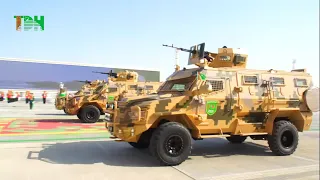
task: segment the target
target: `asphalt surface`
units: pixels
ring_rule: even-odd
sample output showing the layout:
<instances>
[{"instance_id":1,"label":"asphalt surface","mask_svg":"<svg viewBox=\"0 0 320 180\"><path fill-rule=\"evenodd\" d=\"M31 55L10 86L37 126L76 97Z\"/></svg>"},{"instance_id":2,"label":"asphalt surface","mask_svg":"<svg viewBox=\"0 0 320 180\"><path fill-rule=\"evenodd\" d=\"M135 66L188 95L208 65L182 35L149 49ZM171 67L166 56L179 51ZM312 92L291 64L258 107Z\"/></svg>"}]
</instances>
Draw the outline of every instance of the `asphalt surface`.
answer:
<instances>
[{"instance_id":1,"label":"asphalt surface","mask_svg":"<svg viewBox=\"0 0 320 180\"><path fill-rule=\"evenodd\" d=\"M229 180L234 179L270 179L274 180L293 179L319 179L319 136L318 132L308 132L300 135L300 141L298 149L293 155L284 157L274 156L265 145L265 141L255 141L253 144L249 138L244 144L229 144L225 139L219 138L194 142L193 147L192 154L189 159L179 166L171 167L161 167L154 158L150 156L147 150L139 150L135 149L125 142L116 142L108 140L73 141L30 143L19 143L1 144L0 149L1 158L0 163L0 171L2 179L15 180L26 179L39 180L46 179L50 180L63 179L110 179L115 180L123 178L130 179L173 179L177 180L181 179L214 180L225 179Z\"/></svg>"},{"instance_id":2,"label":"asphalt surface","mask_svg":"<svg viewBox=\"0 0 320 180\"><path fill-rule=\"evenodd\" d=\"M273 155L268 148L266 141L253 141L249 138L242 144L231 144L223 138L210 139L199 141L194 141L192 153L188 160L178 166L172 167L161 167L154 158L150 156L147 150L139 150L135 149L125 142L116 142L106 137L95 137L96 133L84 134L78 134L74 140L67 135L61 135L59 140L53 135L15 136L9 141L0 143L0 169L1 179L8 180L39 180L46 179L50 180L63 179L81 179L85 180L92 179L113 179L117 180L122 178L135 179L187 179L207 180L232 179L256 179L271 180L295 179L308 180L319 179L319 131L317 130L319 125L319 117L315 117L312 126L313 131L299 133L299 143L298 148L293 155L282 157ZM75 117L66 115L61 111L55 110L53 104L46 104L36 103L34 110L29 110L27 105L22 102L9 104L0 101L0 123L14 117L18 118L51 119L66 121ZM33 139L38 139L40 142L24 142ZM0 140L4 138L9 138L0 135ZM13 143L15 138L20 143ZM52 136L51 140L45 139ZM84 136L90 136L85 140Z\"/></svg>"}]
</instances>

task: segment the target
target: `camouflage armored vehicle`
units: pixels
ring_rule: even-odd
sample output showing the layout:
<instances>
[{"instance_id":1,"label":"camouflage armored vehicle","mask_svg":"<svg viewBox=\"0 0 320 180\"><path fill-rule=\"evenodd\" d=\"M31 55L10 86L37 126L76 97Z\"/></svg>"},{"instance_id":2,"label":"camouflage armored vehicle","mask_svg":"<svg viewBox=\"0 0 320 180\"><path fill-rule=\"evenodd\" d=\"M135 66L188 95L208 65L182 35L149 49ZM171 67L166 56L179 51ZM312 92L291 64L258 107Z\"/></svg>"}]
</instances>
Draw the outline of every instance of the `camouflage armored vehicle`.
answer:
<instances>
[{"instance_id":1,"label":"camouflage armored vehicle","mask_svg":"<svg viewBox=\"0 0 320 180\"><path fill-rule=\"evenodd\" d=\"M102 81L98 80L94 80L96 81L77 81L79 82L83 82L85 83L81 88L80 90L73 94L69 94L68 96L66 88L59 89L59 91L56 96L55 101L55 108L59 110L64 110L65 113L68 114L65 109L65 105L70 97L74 96L75 95L79 95L83 93L88 94L89 94L93 91L90 90L94 88Z\"/></svg>"},{"instance_id":2,"label":"camouflage armored vehicle","mask_svg":"<svg viewBox=\"0 0 320 180\"><path fill-rule=\"evenodd\" d=\"M178 70L168 77L156 95L143 97L126 98L118 102L118 108L115 110L116 114L112 120L106 123L109 132L120 141L124 141L136 148L149 148L150 152L164 165L178 165L187 159L191 151L192 139L197 140L208 138L224 137L231 143L243 143L248 136L255 140L267 140L270 148L274 154L283 156L292 154L296 150L298 143L298 133L309 129L312 122L312 113L319 110L319 104L313 100L319 100L319 88L311 89L312 77L303 69L293 70L289 72L278 70L263 70L245 69L248 58L247 54L241 53L239 49L235 49L224 47L218 49L218 54L204 51L205 43L186 49L179 48L180 50L189 52L189 64L196 64L196 68Z\"/></svg>"},{"instance_id":3,"label":"camouflage armored vehicle","mask_svg":"<svg viewBox=\"0 0 320 180\"><path fill-rule=\"evenodd\" d=\"M148 94L155 93L158 88L161 84L160 82L138 82L138 73L131 71L124 71L117 73L112 73L112 71L109 73L105 73L99 72L97 73L108 74L109 76L108 81L100 84L95 88L91 94L80 94L70 98L66 104L66 113L73 115L77 115L79 119L83 122L88 123L94 123L98 121L101 115L105 114L106 112L112 116L114 107L116 107L116 103L124 97L137 96Z\"/></svg>"}]
</instances>

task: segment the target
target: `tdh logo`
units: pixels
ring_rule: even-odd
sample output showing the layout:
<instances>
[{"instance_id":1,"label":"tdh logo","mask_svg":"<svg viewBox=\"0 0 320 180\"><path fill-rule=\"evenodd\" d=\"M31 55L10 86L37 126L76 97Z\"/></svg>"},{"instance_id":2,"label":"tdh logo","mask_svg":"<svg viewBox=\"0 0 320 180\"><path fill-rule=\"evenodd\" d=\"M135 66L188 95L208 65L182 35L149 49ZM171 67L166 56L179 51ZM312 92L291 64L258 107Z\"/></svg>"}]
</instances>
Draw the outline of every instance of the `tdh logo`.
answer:
<instances>
[{"instance_id":1,"label":"tdh logo","mask_svg":"<svg viewBox=\"0 0 320 180\"><path fill-rule=\"evenodd\" d=\"M34 18L33 18L30 16L14 16L14 17L16 20L16 29L17 31L21 31L23 24L23 29L24 31L28 31L32 29L35 31L44 31L44 16L40 16L40 19L38 16L34 16ZM23 22L22 20L23 18Z\"/></svg>"}]
</instances>

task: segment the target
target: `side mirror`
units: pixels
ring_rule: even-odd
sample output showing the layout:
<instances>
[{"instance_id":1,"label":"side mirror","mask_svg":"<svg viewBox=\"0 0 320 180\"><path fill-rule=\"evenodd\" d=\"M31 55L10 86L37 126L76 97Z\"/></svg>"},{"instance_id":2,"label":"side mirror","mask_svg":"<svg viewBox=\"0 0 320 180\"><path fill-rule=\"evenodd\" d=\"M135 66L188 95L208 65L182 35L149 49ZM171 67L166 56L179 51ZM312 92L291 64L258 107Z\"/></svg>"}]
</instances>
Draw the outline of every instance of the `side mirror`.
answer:
<instances>
[{"instance_id":1,"label":"side mirror","mask_svg":"<svg viewBox=\"0 0 320 180\"><path fill-rule=\"evenodd\" d=\"M208 82L207 81L205 86L207 90L207 92L212 92L213 90L212 85Z\"/></svg>"},{"instance_id":2,"label":"side mirror","mask_svg":"<svg viewBox=\"0 0 320 180\"><path fill-rule=\"evenodd\" d=\"M206 84L202 85L199 90L195 91L196 94L200 95L201 94L205 94L209 93L213 91L212 86L210 83L206 82Z\"/></svg>"}]
</instances>

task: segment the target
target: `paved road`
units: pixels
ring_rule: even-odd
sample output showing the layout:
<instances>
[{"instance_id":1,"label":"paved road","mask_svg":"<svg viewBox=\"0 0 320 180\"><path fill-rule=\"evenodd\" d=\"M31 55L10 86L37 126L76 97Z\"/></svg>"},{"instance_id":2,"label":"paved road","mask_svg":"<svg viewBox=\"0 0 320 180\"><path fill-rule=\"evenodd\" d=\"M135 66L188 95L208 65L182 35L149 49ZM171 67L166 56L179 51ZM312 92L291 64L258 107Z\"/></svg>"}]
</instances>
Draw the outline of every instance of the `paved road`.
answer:
<instances>
[{"instance_id":1,"label":"paved road","mask_svg":"<svg viewBox=\"0 0 320 180\"><path fill-rule=\"evenodd\" d=\"M1 144L0 149L1 158L0 163L0 170L1 176L11 180L36 180L77 179L82 180L95 179L100 180L104 179L117 180L122 178L131 179L165 179L186 180L190 179L205 180L234 179L239 180L250 179L279 180L288 179L292 180L295 179L308 180L319 179L319 136L318 132L308 132L300 135L300 140L299 147L294 155L284 157L274 156L265 146L265 141L257 141L253 144L249 138L244 144L233 145L228 143L225 139L217 138L194 142L192 154L189 159L179 166L171 167L162 167L144 150L138 150L123 142L116 142L108 140L74 141L31 143L19 143Z\"/></svg>"},{"instance_id":2,"label":"paved road","mask_svg":"<svg viewBox=\"0 0 320 180\"><path fill-rule=\"evenodd\" d=\"M319 130L300 133L299 147L294 155L285 157L274 156L269 150L265 141L251 141L249 137L245 144L235 145L230 144L224 139L218 138L194 142L192 154L188 160L176 167L160 167L157 162L145 150L141 151L133 148L125 142L113 142L107 136L99 137L98 133L80 133L73 136L69 135L43 135L4 136L0 136L0 152L1 156L0 165L0 175L6 179L15 180L70 179L119 179L124 178L137 179L187 179L207 180L232 179L262 179L266 180L289 179L319 179ZM67 116L61 111L55 110L52 104L46 104L36 103L35 109L29 110L27 105L23 102L8 104L0 101L0 123L4 124L12 119L17 126L17 121L28 127L35 125L28 120L35 119L39 122L57 121L62 123L73 122L76 116ZM312 129L318 129L319 123L317 116L313 122ZM31 141L37 139L41 142L26 143L22 141ZM69 139L79 139L83 140L65 141ZM7 123L6 130L11 127ZM78 126L75 122L74 126Z\"/></svg>"}]
</instances>

